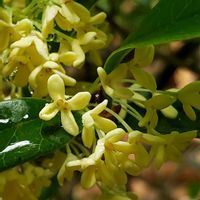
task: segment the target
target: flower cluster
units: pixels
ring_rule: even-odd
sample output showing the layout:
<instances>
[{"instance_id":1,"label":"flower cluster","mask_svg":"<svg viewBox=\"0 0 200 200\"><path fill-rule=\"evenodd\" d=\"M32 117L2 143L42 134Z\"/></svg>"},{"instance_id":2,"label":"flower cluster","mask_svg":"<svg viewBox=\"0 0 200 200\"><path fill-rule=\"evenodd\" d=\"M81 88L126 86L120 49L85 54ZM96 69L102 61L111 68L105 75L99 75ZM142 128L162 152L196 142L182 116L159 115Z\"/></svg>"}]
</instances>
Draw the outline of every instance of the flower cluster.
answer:
<instances>
[{"instance_id":1,"label":"flower cluster","mask_svg":"<svg viewBox=\"0 0 200 200\"><path fill-rule=\"evenodd\" d=\"M126 192L126 186L128 179L128 175L137 176L148 166L153 165L159 169L164 162L171 161L176 161L180 159L181 153L192 139L197 136L197 130L181 131L172 131L166 134L157 130L160 114L171 119L176 119L179 114L175 105L177 101L181 102L185 113L190 120L196 120L195 108L200 110L200 81L194 82L179 90L173 90L161 91L157 90L156 80L153 75L145 71L144 67L152 63L154 55L154 46L148 46L135 49L133 59L126 63L121 63L109 74L103 67L99 50L107 46L110 38L104 30L105 13L101 12L95 15L82 5L74 0L33 0L27 4L24 0L14 1L5 1L5 6L0 8L0 100L19 96L23 98L22 88L28 89L32 97L45 98L49 101L39 113L40 119L47 121L59 114L62 128L74 138L67 145L67 154L65 160L62 153L55 153L54 159L62 157L63 162L60 169L54 166L53 173L57 173L58 181L61 186L65 180L71 181L75 171L81 172L81 185L85 188L90 188L97 183L103 192L99 199L128 200L137 199L134 194ZM51 168L50 163L56 163L56 159L43 161L43 168L29 164L23 164L23 173L21 174L14 168L0 174L0 193L2 197L11 195L10 199L24 199L29 195L31 200L38 197L42 187L50 185L49 178L53 175L47 168ZM96 64L98 77L91 88L79 88L78 92L71 96L67 91L70 87L73 91L78 81L72 74L73 70L77 71L84 66L85 62L89 56ZM93 100L96 91L102 91L102 98L98 101ZM127 115L136 122L137 126L132 125L126 118ZM8 83L11 88L8 97L4 90ZM15 195L8 192L10 187L17 191ZM75 114L78 113L79 121Z\"/></svg>"},{"instance_id":2,"label":"flower cluster","mask_svg":"<svg viewBox=\"0 0 200 200\"><path fill-rule=\"evenodd\" d=\"M50 1L48 2L44 0L37 3L37 1L33 1L21 11L25 14L29 11L31 14L36 9L45 11L42 17L41 24L38 23L38 18L34 19L23 18L14 23L12 15L7 9L1 7L0 10L1 14L0 19L0 36L1 40L0 55L0 59L3 66L1 70L3 78L8 78L15 86L20 87L30 86L33 96L38 97L44 97L48 95L47 82L50 76L57 73L63 80L66 86L73 86L76 84L76 80L68 75L68 71L64 66L81 68L85 61L85 53L90 53L98 55L98 50L106 46L108 39L107 35L98 27L105 21L106 16L103 12L93 16L90 14L89 10L80 4L74 1ZM52 34L55 38L59 38L59 47L57 52L51 52L48 41L51 41ZM21 6L15 4L13 12L16 16L20 15L19 10ZM67 31L69 35L64 34L62 31Z\"/></svg>"},{"instance_id":3,"label":"flower cluster","mask_svg":"<svg viewBox=\"0 0 200 200\"><path fill-rule=\"evenodd\" d=\"M51 183L50 177L51 178L53 174L52 173L49 169L45 169L41 167L33 165L29 163L26 163L22 165L0 173L0 196L4 199L14 199L29 200L38 199L44 187L48 187Z\"/></svg>"}]
</instances>

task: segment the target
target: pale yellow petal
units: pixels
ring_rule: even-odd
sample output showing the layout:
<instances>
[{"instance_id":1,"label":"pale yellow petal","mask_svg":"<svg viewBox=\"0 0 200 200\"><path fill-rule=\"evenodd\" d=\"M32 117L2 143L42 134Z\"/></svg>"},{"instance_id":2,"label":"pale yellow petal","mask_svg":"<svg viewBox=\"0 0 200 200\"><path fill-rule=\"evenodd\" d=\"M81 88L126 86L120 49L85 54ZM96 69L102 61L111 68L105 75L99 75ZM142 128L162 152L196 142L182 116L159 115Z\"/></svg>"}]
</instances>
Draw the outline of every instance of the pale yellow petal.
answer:
<instances>
[{"instance_id":1,"label":"pale yellow petal","mask_svg":"<svg viewBox=\"0 0 200 200\"><path fill-rule=\"evenodd\" d=\"M85 59L85 54L82 49L80 45L78 40L74 39L72 42L72 49L76 54L77 58L76 59L73 63L74 68L75 67L79 67L84 63Z\"/></svg>"},{"instance_id":2,"label":"pale yellow petal","mask_svg":"<svg viewBox=\"0 0 200 200\"><path fill-rule=\"evenodd\" d=\"M79 41L81 45L85 45L89 43L95 39L96 33L94 32L88 32L83 35L78 36Z\"/></svg>"},{"instance_id":3,"label":"pale yellow petal","mask_svg":"<svg viewBox=\"0 0 200 200\"><path fill-rule=\"evenodd\" d=\"M88 22L89 22L90 18L90 13L88 9L86 7L79 3L74 1L72 1L70 5L70 6L79 17L81 20L81 21Z\"/></svg>"},{"instance_id":4,"label":"pale yellow petal","mask_svg":"<svg viewBox=\"0 0 200 200\"><path fill-rule=\"evenodd\" d=\"M55 20L58 26L63 30L67 31L71 31L73 27L73 25L65 18L64 18L59 12L55 18Z\"/></svg>"},{"instance_id":5,"label":"pale yellow petal","mask_svg":"<svg viewBox=\"0 0 200 200\"><path fill-rule=\"evenodd\" d=\"M134 77L139 84L145 88L146 88L152 91L153 92L155 92L157 87L155 78L154 78L152 74L149 73L138 67L132 67L131 71Z\"/></svg>"},{"instance_id":6,"label":"pale yellow petal","mask_svg":"<svg viewBox=\"0 0 200 200\"><path fill-rule=\"evenodd\" d=\"M80 92L78 93L69 100L68 101L69 106L71 110L80 110L84 108L88 105L91 98L91 94L88 92Z\"/></svg>"},{"instance_id":7,"label":"pale yellow petal","mask_svg":"<svg viewBox=\"0 0 200 200\"><path fill-rule=\"evenodd\" d=\"M96 182L95 170L95 166L91 166L89 167L83 171L82 175L81 176L81 184L83 188L88 189L92 187Z\"/></svg>"},{"instance_id":8,"label":"pale yellow petal","mask_svg":"<svg viewBox=\"0 0 200 200\"><path fill-rule=\"evenodd\" d=\"M65 110L61 110L61 121L62 125L65 130L65 131L71 135L75 136L79 134L79 128L71 111Z\"/></svg>"},{"instance_id":9,"label":"pale yellow petal","mask_svg":"<svg viewBox=\"0 0 200 200\"><path fill-rule=\"evenodd\" d=\"M59 111L55 102L53 103L48 104L40 111L39 116L40 118L46 121L47 121L53 118Z\"/></svg>"},{"instance_id":10,"label":"pale yellow petal","mask_svg":"<svg viewBox=\"0 0 200 200\"><path fill-rule=\"evenodd\" d=\"M55 74L51 76L50 77L48 80L48 91L51 98L55 101L59 99L64 99L65 95L65 87L64 82L60 76L56 74Z\"/></svg>"},{"instance_id":11,"label":"pale yellow petal","mask_svg":"<svg viewBox=\"0 0 200 200\"><path fill-rule=\"evenodd\" d=\"M106 13L102 12L101 12L97 14L96 15L91 17L90 19L90 23L92 24L96 24L94 25L99 24L100 24L104 22L107 16Z\"/></svg>"},{"instance_id":12,"label":"pale yellow petal","mask_svg":"<svg viewBox=\"0 0 200 200\"><path fill-rule=\"evenodd\" d=\"M37 77L41 71L42 70L42 66L41 65L37 67L30 73L29 78L28 80L30 85L32 86L30 87L36 88L37 86Z\"/></svg>"},{"instance_id":13,"label":"pale yellow petal","mask_svg":"<svg viewBox=\"0 0 200 200\"><path fill-rule=\"evenodd\" d=\"M117 126L112 120L99 116L96 116L94 117L95 125L96 127L106 133L118 127Z\"/></svg>"},{"instance_id":14,"label":"pale yellow petal","mask_svg":"<svg viewBox=\"0 0 200 200\"><path fill-rule=\"evenodd\" d=\"M188 117L190 120L195 121L196 119L196 114L194 110L191 105L187 104L183 104L183 109L185 113Z\"/></svg>"},{"instance_id":15,"label":"pale yellow petal","mask_svg":"<svg viewBox=\"0 0 200 200\"><path fill-rule=\"evenodd\" d=\"M52 5L54 6L47 6L47 7L44 14L42 18L42 33L45 38L47 37L49 36L47 35L53 31L54 23L54 19L56 16L60 8L58 6Z\"/></svg>"},{"instance_id":16,"label":"pale yellow petal","mask_svg":"<svg viewBox=\"0 0 200 200\"><path fill-rule=\"evenodd\" d=\"M82 139L84 146L88 147L86 148L91 148L92 145L95 140L95 132L94 127L87 127L89 128L83 127L82 133L81 137L82 135Z\"/></svg>"},{"instance_id":17,"label":"pale yellow petal","mask_svg":"<svg viewBox=\"0 0 200 200\"><path fill-rule=\"evenodd\" d=\"M44 68L47 68L54 69L59 67L58 63L57 63L53 61L46 61L43 65Z\"/></svg>"},{"instance_id":18,"label":"pale yellow petal","mask_svg":"<svg viewBox=\"0 0 200 200\"><path fill-rule=\"evenodd\" d=\"M131 65L138 67L144 67L152 63L154 56L155 49L153 45L151 45L141 48L135 48L134 59L130 62L130 66Z\"/></svg>"},{"instance_id":19,"label":"pale yellow petal","mask_svg":"<svg viewBox=\"0 0 200 200\"><path fill-rule=\"evenodd\" d=\"M94 120L90 114L90 111L85 113L82 115L82 122L84 127L89 128L93 126L95 122L94 121Z\"/></svg>"},{"instance_id":20,"label":"pale yellow petal","mask_svg":"<svg viewBox=\"0 0 200 200\"><path fill-rule=\"evenodd\" d=\"M74 86L76 84L76 80L73 78L57 70L53 70L53 72L57 74L61 77L64 82L66 86Z\"/></svg>"},{"instance_id":21,"label":"pale yellow petal","mask_svg":"<svg viewBox=\"0 0 200 200\"><path fill-rule=\"evenodd\" d=\"M73 8L71 8L71 2L67 2L66 4L62 4L60 12L69 22L73 24L77 24L80 20L80 19L77 14L73 11Z\"/></svg>"},{"instance_id":22,"label":"pale yellow petal","mask_svg":"<svg viewBox=\"0 0 200 200\"><path fill-rule=\"evenodd\" d=\"M117 128L107 133L105 137L105 140L111 143L117 142L118 141L122 139L126 134L126 132L121 128Z\"/></svg>"},{"instance_id":23,"label":"pale yellow petal","mask_svg":"<svg viewBox=\"0 0 200 200\"><path fill-rule=\"evenodd\" d=\"M177 112L176 108L171 105L163 109L161 109L162 114L166 117L171 119L175 119L178 115L178 110Z\"/></svg>"},{"instance_id":24,"label":"pale yellow petal","mask_svg":"<svg viewBox=\"0 0 200 200\"><path fill-rule=\"evenodd\" d=\"M73 63L77 58L77 57L76 53L71 51L68 51L64 53L60 53L59 56L58 61L62 63L67 66L69 66L73 64Z\"/></svg>"},{"instance_id":25,"label":"pale yellow petal","mask_svg":"<svg viewBox=\"0 0 200 200\"><path fill-rule=\"evenodd\" d=\"M106 98L104 101L99 104L93 109L90 111L91 115L97 115L101 113L103 111L104 111L108 103L108 101Z\"/></svg>"}]
</instances>

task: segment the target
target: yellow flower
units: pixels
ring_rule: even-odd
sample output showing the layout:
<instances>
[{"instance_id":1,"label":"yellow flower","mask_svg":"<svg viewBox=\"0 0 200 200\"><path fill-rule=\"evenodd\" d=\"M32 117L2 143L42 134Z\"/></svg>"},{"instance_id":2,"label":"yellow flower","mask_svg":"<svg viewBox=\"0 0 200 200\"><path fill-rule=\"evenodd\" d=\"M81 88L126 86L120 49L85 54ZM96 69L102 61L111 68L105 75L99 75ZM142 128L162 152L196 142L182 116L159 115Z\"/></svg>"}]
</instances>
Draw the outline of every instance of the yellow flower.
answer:
<instances>
[{"instance_id":1,"label":"yellow flower","mask_svg":"<svg viewBox=\"0 0 200 200\"><path fill-rule=\"evenodd\" d=\"M58 61L68 66L72 65L74 67L81 67L85 60L85 54L80 44L79 40L75 39L73 39L69 42L64 40L60 42L62 43L61 44L59 50Z\"/></svg>"},{"instance_id":2,"label":"yellow flower","mask_svg":"<svg viewBox=\"0 0 200 200\"><path fill-rule=\"evenodd\" d=\"M53 99L53 102L48 104L40 111L39 115L41 119L45 120L49 120L53 118L60 110L61 114L61 122L64 129L70 134L74 136L78 135L79 133L79 128L71 111L76 110L80 110L84 108L88 105L89 102L91 97L90 93L86 92L80 92L78 93L70 99L69 100L65 100L65 87L63 79L59 76L59 75L55 74L48 79L48 84L47 86L50 97Z\"/></svg>"},{"instance_id":3,"label":"yellow flower","mask_svg":"<svg viewBox=\"0 0 200 200\"><path fill-rule=\"evenodd\" d=\"M31 20L27 19L23 19L19 21L14 25L14 27L15 33L13 37L13 41L17 41L18 40L22 37L29 36L27 35L31 34L31 32L33 29L33 25Z\"/></svg>"},{"instance_id":4,"label":"yellow flower","mask_svg":"<svg viewBox=\"0 0 200 200\"><path fill-rule=\"evenodd\" d=\"M76 80L65 74L65 70L62 67L62 66L53 61L49 60L51 61L47 61L41 65L40 65L33 70L29 76L29 83L31 87L34 91L34 96L41 97L45 96L48 94L47 85L48 78L53 74L58 74L63 80L66 86L72 86L76 84Z\"/></svg>"},{"instance_id":5,"label":"yellow flower","mask_svg":"<svg viewBox=\"0 0 200 200\"><path fill-rule=\"evenodd\" d=\"M60 8L58 6L54 5L52 6L47 6L47 7L44 12L44 14L42 18L42 33L45 38L47 38L49 33L52 33L54 26L54 19L58 13L58 12Z\"/></svg>"},{"instance_id":6,"label":"yellow flower","mask_svg":"<svg viewBox=\"0 0 200 200\"><path fill-rule=\"evenodd\" d=\"M51 180L50 180L53 175L51 171L38 166L35 166L29 163L25 163L25 164L9 169L0 173L0 196L4 199L12 199L29 200L38 199L41 194L43 188L49 186L51 182Z\"/></svg>"},{"instance_id":7,"label":"yellow flower","mask_svg":"<svg viewBox=\"0 0 200 200\"><path fill-rule=\"evenodd\" d=\"M140 68L142 68L148 65L153 61L154 53L154 46L150 45L152 46L147 46L143 48L136 48L135 51L133 60L128 63L130 71L137 82L139 84L143 87L148 89L152 91L153 92L155 92L157 87L155 77L154 79L153 75Z\"/></svg>"},{"instance_id":8,"label":"yellow flower","mask_svg":"<svg viewBox=\"0 0 200 200\"><path fill-rule=\"evenodd\" d=\"M90 13L85 7L78 3L74 1L67 1L65 2L61 2L59 6L55 5L47 6L47 7L44 13L42 21L42 32L44 37L48 37L48 34L53 32L54 24L54 20L55 20L58 26L62 29L68 31L70 31L78 26L83 26L83 24L89 22L90 18Z\"/></svg>"},{"instance_id":9,"label":"yellow flower","mask_svg":"<svg viewBox=\"0 0 200 200\"><path fill-rule=\"evenodd\" d=\"M139 125L140 127L144 126L148 126L152 128L155 128L157 124L158 121L157 110L161 110L168 107L169 106L173 103L175 102L176 98L173 98L175 97L164 94L159 94L161 95L156 95L151 98L148 100L143 102L144 106L145 106L146 110L145 116L140 120Z\"/></svg>"},{"instance_id":10,"label":"yellow flower","mask_svg":"<svg viewBox=\"0 0 200 200\"><path fill-rule=\"evenodd\" d=\"M28 79L29 75L34 68L34 67L29 59L24 56L10 56L10 58L8 64L5 65L2 71L3 76L7 77L8 76L9 76L11 80L16 86L23 87L27 85L28 81ZM14 51L11 52L11 53L12 54ZM15 50L17 50L16 48Z\"/></svg>"},{"instance_id":11,"label":"yellow flower","mask_svg":"<svg viewBox=\"0 0 200 200\"><path fill-rule=\"evenodd\" d=\"M104 139L99 139L101 140L98 140L96 147L94 151L89 157L80 159L74 159L75 157L70 154L63 165L62 169L59 173L59 179L62 180L63 180L63 176L67 178L69 180L72 178L74 171L78 171L82 172L81 179L81 185L85 188L89 188L93 186L96 182L96 169L99 161L103 155L104 151Z\"/></svg>"},{"instance_id":12,"label":"yellow flower","mask_svg":"<svg viewBox=\"0 0 200 200\"><path fill-rule=\"evenodd\" d=\"M160 168L163 163L169 160L173 161L177 161L180 159L181 153L187 146L192 139L197 136L197 131L188 131L186 132L181 132L183 133L175 132L171 132L170 134L162 135L158 135L156 136L148 134L143 134L143 138L142 141L152 146L151 147L149 154L149 159L154 163L157 168Z\"/></svg>"},{"instance_id":13,"label":"yellow flower","mask_svg":"<svg viewBox=\"0 0 200 200\"><path fill-rule=\"evenodd\" d=\"M11 18L11 16L9 14L4 8L0 7L0 45L1 43L0 48L0 52L1 52L9 46L10 40L10 36L13 31L12 23Z\"/></svg>"},{"instance_id":14,"label":"yellow flower","mask_svg":"<svg viewBox=\"0 0 200 200\"><path fill-rule=\"evenodd\" d=\"M103 102L98 105L93 109L83 114L82 119L83 127L82 134L82 138L83 144L87 147L91 147L95 139L95 128L101 130L106 133L116 128L117 127L115 123L111 120L101 116L100 115L105 109L107 105L108 101L109 100L104 100Z\"/></svg>"},{"instance_id":15,"label":"yellow flower","mask_svg":"<svg viewBox=\"0 0 200 200\"><path fill-rule=\"evenodd\" d=\"M134 58L130 61L130 65L135 67L139 67L141 68L145 67L150 64L152 63L154 56L155 50L153 45L151 45L141 48L135 48L134 54Z\"/></svg>"},{"instance_id":16,"label":"yellow flower","mask_svg":"<svg viewBox=\"0 0 200 200\"><path fill-rule=\"evenodd\" d=\"M105 47L107 40L108 37L107 36L105 33L97 28L95 28L93 27L86 31L81 30L83 29L78 30L77 34L77 38L85 53L86 52L96 50Z\"/></svg>"},{"instance_id":17,"label":"yellow flower","mask_svg":"<svg viewBox=\"0 0 200 200\"><path fill-rule=\"evenodd\" d=\"M183 109L186 115L192 120L196 120L196 116L195 112L193 108L200 110L200 81L196 81L187 85L179 91L178 90L177 98L181 101L183 105Z\"/></svg>"},{"instance_id":18,"label":"yellow flower","mask_svg":"<svg viewBox=\"0 0 200 200\"><path fill-rule=\"evenodd\" d=\"M102 67L98 67L97 71L103 88L107 95L108 95L113 98L125 98L127 99L132 97L133 96L133 92L127 88L122 86L122 81L125 77L126 78L127 71L128 69L126 64L120 64L120 66L119 66L109 74L107 75L105 71Z\"/></svg>"},{"instance_id":19,"label":"yellow flower","mask_svg":"<svg viewBox=\"0 0 200 200\"><path fill-rule=\"evenodd\" d=\"M19 40L15 42L11 45L11 51L8 59L8 63L5 66L2 71L3 76L8 77L6 76L10 76L11 80L13 80L13 83L17 86L23 87L24 86L28 83L28 78L32 70L37 66L44 62L48 57L48 50L46 44L36 35L32 35L30 36L24 37Z\"/></svg>"},{"instance_id":20,"label":"yellow flower","mask_svg":"<svg viewBox=\"0 0 200 200\"><path fill-rule=\"evenodd\" d=\"M33 32L32 35L31 35L24 37L23 37L19 40L13 43L11 46L12 49L18 48L20 49L18 53L25 56L30 59L34 66L37 66L41 64L48 59L48 50L47 45L42 39L42 37L39 32Z\"/></svg>"},{"instance_id":21,"label":"yellow flower","mask_svg":"<svg viewBox=\"0 0 200 200\"><path fill-rule=\"evenodd\" d=\"M58 181L60 185L64 185L63 184L65 178L69 181L71 181L73 177L74 170L72 169L66 169L66 167L69 162L78 160L78 157L76 156L70 151L71 152L67 152L67 156L66 159L60 169L57 176Z\"/></svg>"}]
</instances>

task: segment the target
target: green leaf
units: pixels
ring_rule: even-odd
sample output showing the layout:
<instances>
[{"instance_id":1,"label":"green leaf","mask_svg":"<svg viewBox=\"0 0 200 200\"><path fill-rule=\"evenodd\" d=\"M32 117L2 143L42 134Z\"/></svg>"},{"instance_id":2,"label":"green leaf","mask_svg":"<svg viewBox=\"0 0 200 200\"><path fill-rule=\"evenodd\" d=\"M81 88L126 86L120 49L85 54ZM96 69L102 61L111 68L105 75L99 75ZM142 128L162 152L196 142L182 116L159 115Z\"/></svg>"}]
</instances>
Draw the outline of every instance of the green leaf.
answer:
<instances>
[{"instance_id":1,"label":"green leaf","mask_svg":"<svg viewBox=\"0 0 200 200\"><path fill-rule=\"evenodd\" d=\"M131 49L151 44L158 44L165 43L176 40L184 40L194 38L200 36L200 5L199 0L161 0L149 13L144 19L141 23L137 31L130 34L128 38L124 42L121 47L113 52L108 58L104 66L105 70L109 73L118 65Z\"/></svg>"},{"instance_id":2,"label":"green leaf","mask_svg":"<svg viewBox=\"0 0 200 200\"><path fill-rule=\"evenodd\" d=\"M92 9L90 8L99 0L78 0L76 1L83 5L88 9Z\"/></svg>"},{"instance_id":3,"label":"green leaf","mask_svg":"<svg viewBox=\"0 0 200 200\"><path fill-rule=\"evenodd\" d=\"M3 7L3 0L0 0L0 7Z\"/></svg>"},{"instance_id":4,"label":"green leaf","mask_svg":"<svg viewBox=\"0 0 200 200\"><path fill-rule=\"evenodd\" d=\"M1 140L0 145L0 171L4 170L11 167L24 162L41 156L51 152L65 145L69 141L71 137L64 130L61 126L60 119L58 115L52 120L46 122L40 119L38 114L47 102L44 100L28 98L24 98L8 101L4 101L0 102L0 136ZM75 118L80 121L80 117L76 114Z\"/></svg>"},{"instance_id":5,"label":"green leaf","mask_svg":"<svg viewBox=\"0 0 200 200\"><path fill-rule=\"evenodd\" d=\"M160 111L156 112L158 113L159 120L157 125L155 129L161 133L162 134L168 134L173 131L184 132L193 130L197 130L198 132L198 136L196 137L200 137L200 111L196 110L195 109L197 120L195 121L190 120L185 114L182 108L182 104L180 102L176 102L173 106L177 109L178 113L178 116L174 119L166 118ZM125 121L135 130L136 129L144 132L146 131L144 127L142 127L142 128L138 126L138 122L135 118L130 115L127 115L126 119L125 117ZM145 109L143 109L140 107L133 104L130 106L134 107L143 117L145 114Z\"/></svg>"}]
</instances>

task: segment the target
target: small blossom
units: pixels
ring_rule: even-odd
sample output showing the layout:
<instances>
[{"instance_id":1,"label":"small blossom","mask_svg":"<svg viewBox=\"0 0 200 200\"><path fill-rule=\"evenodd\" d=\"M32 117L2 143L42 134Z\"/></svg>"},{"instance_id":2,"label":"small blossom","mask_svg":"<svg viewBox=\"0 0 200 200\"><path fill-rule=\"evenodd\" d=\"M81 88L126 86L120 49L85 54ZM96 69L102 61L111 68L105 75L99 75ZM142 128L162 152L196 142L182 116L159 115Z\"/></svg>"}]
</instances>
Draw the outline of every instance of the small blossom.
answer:
<instances>
[{"instance_id":1,"label":"small blossom","mask_svg":"<svg viewBox=\"0 0 200 200\"><path fill-rule=\"evenodd\" d=\"M17 48L21 49L20 50L20 54L26 54L27 57L29 57L33 64L33 65L37 66L39 65L48 59L48 50L47 45L42 39L42 37L39 32L34 32L33 35L30 35L26 37L23 37L19 40L13 43L11 46L12 49Z\"/></svg>"},{"instance_id":2,"label":"small blossom","mask_svg":"<svg viewBox=\"0 0 200 200\"><path fill-rule=\"evenodd\" d=\"M11 16L9 14L4 8L0 7L0 45L1 43L0 48L0 52L1 52L9 46L10 38L12 32L14 31L12 25Z\"/></svg>"},{"instance_id":3,"label":"small blossom","mask_svg":"<svg viewBox=\"0 0 200 200\"><path fill-rule=\"evenodd\" d=\"M150 99L144 102L143 103L146 109L146 112L144 117L140 120L139 125L140 126L148 126L149 124L149 127L154 128L156 127L158 121L157 110L161 110L168 107L169 106L173 103L175 102L176 98L172 97L174 96L165 95L167 94L163 94L161 95L156 95L154 96Z\"/></svg>"},{"instance_id":4,"label":"small blossom","mask_svg":"<svg viewBox=\"0 0 200 200\"><path fill-rule=\"evenodd\" d=\"M94 152L89 157L80 159L73 159L75 158L74 155L72 160L67 159L66 161L63 165L62 169L59 173L59 179L61 176L61 180L63 180L63 176L67 178L67 179L71 179L74 172L74 171L78 171L82 172L81 179L81 185L85 188L89 188L93 186L96 182L96 170L98 163L103 155L104 151L104 139L100 139L99 141L98 139L97 145ZM65 171L63 171L64 167L65 167ZM72 156L69 157L72 158Z\"/></svg>"},{"instance_id":5,"label":"small blossom","mask_svg":"<svg viewBox=\"0 0 200 200\"><path fill-rule=\"evenodd\" d=\"M121 81L125 78L126 78L127 71L128 69L126 64L119 64L121 65L114 70L108 75L106 73L104 69L100 67L98 67L97 71L103 88L107 95L108 95L113 98L115 97L122 98L127 98L127 99L133 96L133 92L127 88L123 87Z\"/></svg>"},{"instance_id":6,"label":"small blossom","mask_svg":"<svg viewBox=\"0 0 200 200\"><path fill-rule=\"evenodd\" d=\"M46 37L47 37L49 33L52 33L54 26L54 20L55 20L59 27L64 30L69 31L70 31L74 28L81 26L85 23L89 22L90 18L90 13L85 7L78 3L74 1L69 1L65 2L62 2L59 6L55 5L47 6L47 7L44 13L42 21L42 32L45 38Z\"/></svg>"},{"instance_id":7,"label":"small blossom","mask_svg":"<svg viewBox=\"0 0 200 200\"><path fill-rule=\"evenodd\" d=\"M41 65L37 66L31 73L29 76L29 83L31 87L34 91L34 96L41 97L45 96L48 94L47 83L49 77L54 74L58 74L63 80L66 86L72 86L76 84L76 80L65 74L65 70L60 65L53 61L47 61Z\"/></svg>"},{"instance_id":8,"label":"small blossom","mask_svg":"<svg viewBox=\"0 0 200 200\"><path fill-rule=\"evenodd\" d=\"M100 115L105 109L107 105L108 101L106 100L103 101L103 102L98 105L93 109L83 114L82 119L83 126L82 135L82 139L85 146L89 147L93 144L95 137L95 128L97 128L101 130L106 133L116 128L116 124L111 120L101 116Z\"/></svg>"},{"instance_id":9,"label":"small blossom","mask_svg":"<svg viewBox=\"0 0 200 200\"><path fill-rule=\"evenodd\" d=\"M179 91L178 92L177 98L181 101L183 105L183 109L187 116L192 120L196 120L196 116L195 112L193 108L200 110L200 81L196 81L194 82L189 84L183 88Z\"/></svg>"},{"instance_id":10,"label":"small blossom","mask_svg":"<svg viewBox=\"0 0 200 200\"><path fill-rule=\"evenodd\" d=\"M157 168L160 168L163 163L169 160L174 161L176 161L180 159L181 153L186 147L193 138L197 136L197 131L189 131L187 132L180 133L178 132L171 132L170 134L164 135L155 136L148 134L144 134L143 138L144 137L147 143L152 145L149 155L150 158Z\"/></svg>"},{"instance_id":11,"label":"small blossom","mask_svg":"<svg viewBox=\"0 0 200 200\"><path fill-rule=\"evenodd\" d=\"M73 154L70 152L68 152L67 155L66 159L60 169L57 176L58 181L60 185L64 185L63 184L65 177L68 181L72 181L70 180L72 179L74 170L70 169L67 169L66 171L66 167L69 162L78 160L78 157Z\"/></svg>"},{"instance_id":12,"label":"small blossom","mask_svg":"<svg viewBox=\"0 0 200 200\"><path fill-rule=\"evenodd\" d=\"M19 40L15 42L11 45L11 51L8 58L8 62L5 66L2 71L3 76L8 77L6 76L10 76L11 80L13 80L13 83L17 86L23 87L23 86L27 85L28 81L28 78L33 69L37 66L44 62L48 57L48 50L46 45L39 37L39 35L35 34L36 35L26 36L28 37L23 37Z\"/></svg>"},{"instance_id":13,"label":"small blossom","mask_svg":"<svg viewBox=\"0 0 200 200\"><path fill-rule=\"evenodd\" d=\"M137 82L139 84L143 87L149 89L150 91L155 92L157 87L155 79L152 74L149 73L138 67L136 67L132 66L131 68L130 66L130 70L133 75L133 76Z\"/></svg>"},{"instance_id":14,"label":"small blossom","mask_svg":"<svg viewBox=\"0 0 200 200\"><path fill-rule=\"evenodd\" d=\"M148 89L153 92L155 92L157 87L155 79L152 74L149 73L140 68L142 68L148 65L153 61L154 53L154 46L151 46L153 45L142 48L136 48L133 60L129 62L129 68L133 76L138 83L143 87Z\"/></svg>"},{"instance_id":15,"label":"small blossom","mask_svg":"<svg viewBox=\"0 0 200 200\"><path fill-rule=\"evenodd\" d=\"M147 66L152 63L154 57L155 49L153 45L151 45L141 48L135 48L134 54L134 58L130 61L130 65L135 67L139 67L142 68Z\"/></svg>"},{"instance_id":16,"label":"small blossom","mask_svg":"<svg viewBox=\"0 0 200 200\"><path fill-rule=\"evenodd\" d=\"M28 78L31 72L34 68L33 64L32 63L29 59L24 56L10 56L8 64L5 65L2 71L3 76L5 77L9 76L13 83L17 86L22 87L26 86L28 82ZM16 50L20 50L19 49L15 49L14 51L11 52L11 55Z\"/></svg>"},{"instance_id":17,"label":"small blossom","mask_svg":"<svg viewBox=\"0 0 200 200\"><path fill-rule=\"evenodd\" d=\"M78 135L79 131L79 128L71 111L76 110L80 110L87 106L89 102L91 97L90 93L86 92L80 92L78 93L70 99L69 100L65 100L65 89L64 82L60 76L56 74L53 74L48 80L48 86L47 84L49 94L53 101L52 103L48 104L40 111L39 115L41 119L45 120L49 120L53 118L60 110L61 114L61 120L63 128L70 134L74 136Z\"/></svg>"},{"instance_id":18,"label":"small blossom","mask_svg":"<svg viewBox=\"0 0 200 200\"><path fill-rule=\"evenodd\" d=\"M42 19L42 33L45 38L47 38L49 33L52 33L54 26L54 19L58 13L60 9L61 8L55 5L51 5L53 6L47 6Z\"/></svg>"}]
</instances>

